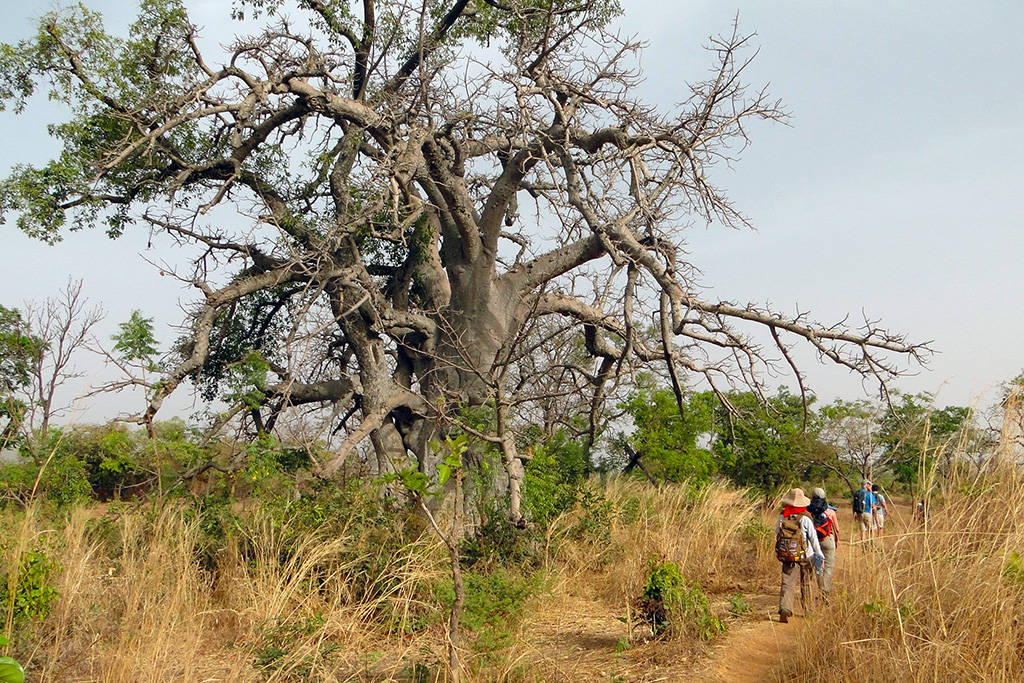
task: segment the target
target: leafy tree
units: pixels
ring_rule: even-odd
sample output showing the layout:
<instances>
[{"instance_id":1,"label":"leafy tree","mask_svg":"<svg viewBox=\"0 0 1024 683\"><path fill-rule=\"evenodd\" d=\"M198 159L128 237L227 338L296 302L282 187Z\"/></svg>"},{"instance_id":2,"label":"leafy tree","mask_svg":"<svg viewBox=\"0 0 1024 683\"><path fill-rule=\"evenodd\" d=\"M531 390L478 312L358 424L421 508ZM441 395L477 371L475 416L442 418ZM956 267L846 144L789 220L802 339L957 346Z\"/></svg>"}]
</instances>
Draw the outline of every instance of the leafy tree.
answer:
<instances>
[{"instance_id":1,"label":"leafy tree","mask_svg":"<svg viewBox=\"0 0 1024 683\"><path fill-rule=\"evenodd\" d=\"M719 470L737 485L750 487L768 494L777 490L785 484L806 475L809 467L821 454L822 447L808 421L802 397L782 388L765 402L753 392L734 392L725 396L729 404L723 403L717 407L715 417L716 437L713 447Z\"/></svg>"},{"instance_id":2,"label":"leafy tree","mask_svg":"<svg viewBox=\"0 0 1024 683\"><path fill-rule=\"evenodd\" d=\"M886 377L899 371L893 354L918 354L922 348L870 325L856 330L707 298L684 249L684 226L697 223L747 224L711 178L744 142L749 122L785 117L777 102L741 83L749 40L736 33L713 41L714 72L668 112L634 98L640 42L622 38L610 23L621 9L615 0L424 0L371 0L355 3L238 0L234 16L267 17L266 28L209 49L181 0L142 0L139 18L124 39L107 33L98 14L78 5L42 15L36 37L0 48L0 104L21 111L38 89L69 106L69 117L51 128L64 150L42 166L19 166L0 185L0 211L29 235L56 243L66 230L100 225L114 238L137 224L168 241L163 253L197 294L172 364L152 392L144 421L149 425L168 395L188 380L244 401L233 415L257 433L285 413L319 421L318 434L335 435L334 456L318 464L317 474L330 478L365 441L382 461L412 461L424 476L435 479L442 456L429 446L451 427L463 406L495 405L494 429L475 436L500 446L515 516L517 482L523 478L514 429L568 391L590 400L590 441L605 398L644 366L663 364L679 404L683 403L682 370L718 386L740 376L753 382L798 340L858 372ZM269 377L256 395L226 387L229 369L255 351L266 362ZM535 362L551 346L579 351L586 362ZM761 350L754 328L771 334L773 352ZM490 45L487 61L476 58L478 44ZM294 19L278 20L287 7Z\"/></svg>"},{"instance_id":3,"label":"leafy tree","mask_svg":"<svg viewBox=\"0 0 1024 683\"><path fill-rule=\"evenodd\" d=\"M649 377L640 380L625 402L620 406L632 419L636 430L627 437L622 437L622 445L629 457L625 467L629 469L638 465L650 477L657 480L678 482L687 479L706 482L714 470L714 462L708 444L700 441L711 433L713 408L718 403L712 392L695 393L688 396L684 409L680 410L673 391L668 388L657 388Z\"/></svg>"},{"instance_id":4,"label":"leafy tree","mask_svg":"<svg viewBox=\"0 0 1024 683\"><path fill-rule=\"evenodd\" d=\"M153 318L144 318L140 310L133 310L128 321L119 324L119 332L111 337L115 342L114 351L124 360L130 362L142 362L151 371L157 370L152 360L158 353L153 327Z\"/></svg>"},{"instance_id":5,"label":"leafy tree","mask_svg":"<svg viewBox=\"0 0 1024 683\"><path fill-rule=\"evenodd\" d=\"M15 441L27 408L22 393L30 384L45 345L44 341L33 335L19 310L0 306L0 418L5 420L0 437L0 448L5 449Z\"/></svg>"},{"instance_id":6,"label":"leafy tree","mask_svg":"<svg viewBox=\"0 0 1024 683\"><path fill-rule=\"evenodd\" d=\"M908 485L916 481L920 473L934 465L938 455L952 456L957 450L957 441L970 429L973 418L972 410L966 407L950 406L940 409L934 408L934 397L929 393L910 394L896 393L899 403L894 402L889 412L882 418L879 437L884 450L881 463L892 471L900 482Z\"/></svg>"}]
</instances>

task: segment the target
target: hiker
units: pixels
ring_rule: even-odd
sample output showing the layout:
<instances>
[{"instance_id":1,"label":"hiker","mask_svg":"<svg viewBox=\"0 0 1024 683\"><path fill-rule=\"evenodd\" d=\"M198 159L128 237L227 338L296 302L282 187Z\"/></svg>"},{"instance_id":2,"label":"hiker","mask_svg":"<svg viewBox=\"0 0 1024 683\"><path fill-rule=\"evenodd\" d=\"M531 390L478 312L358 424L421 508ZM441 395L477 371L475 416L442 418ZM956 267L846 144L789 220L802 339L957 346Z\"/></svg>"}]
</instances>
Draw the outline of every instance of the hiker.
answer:
<instances>
[{"instance_id":1,"label":"hiker","mask_svg":"<svg viewBox=\"0 0 1024 683\"><path fill-rule=\"evenodd\" d=\"M839 542L839 534L837 508L828 504L824 488L817 487L812 492L812 499L806 510L811 513L816 533L824 559L823 569L817 574L818 587L823 596L827 598L831 592L834 573L836 552Z\"/></svg>"},{"instance_id":2,"label":"hiker","mask_svg":"<svg viewBox=\"0 0 1024 683\"><path fill-rule=\"evenodd\" d=\"M872 487L872 494L874 499L873 520L877 535L881 535L883 531L885 522L888 515L887 503L885 498L880 489L879 485L875 484Z\"/></svg>"},{"instance_id":3,"label":"hiker","mask_svg":"<svg viewBox=\"0 0 1024 683\"><path fill-rule=\"evenodd\" d=\"M806 507L811 503L801 488L792 488L782 500L784 506L776 527L776 551L778 559L782 562L782 573L779 606L779 621L786 624L793 613L793 605L798 581L801 592L801 605L806 615L807 609L807 595L810 589L808 585L813 570L811 562L818 567L823 567L824 559L811 516Z\"/></svg>"},{"instance_id":4,"label":"hiker","mask_svg":"<svg viewBox=\"0 0 1024 683\"><path fill-rule=\"evenodd\" d=\"M859 525L860 531L860 540L871 540L875 527L875 523L873 514L874 502L874 497L871 490L871 482L865 478L860 489L854 493L852 507L855 519Z\"/></svg>"}]
</instances>

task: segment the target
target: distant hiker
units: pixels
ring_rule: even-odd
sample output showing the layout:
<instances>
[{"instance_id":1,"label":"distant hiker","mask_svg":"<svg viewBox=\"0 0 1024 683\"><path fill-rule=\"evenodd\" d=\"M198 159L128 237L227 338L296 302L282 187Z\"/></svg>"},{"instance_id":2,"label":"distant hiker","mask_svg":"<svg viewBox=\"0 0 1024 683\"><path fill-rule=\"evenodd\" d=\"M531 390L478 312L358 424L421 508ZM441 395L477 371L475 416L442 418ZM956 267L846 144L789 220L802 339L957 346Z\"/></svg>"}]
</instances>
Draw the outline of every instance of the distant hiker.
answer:
<instances>
[{"instance_id":1,"label":"distant hiker","mask_svg":"<svg viewBox=\"0 0 1024 683\"><path fill-rule=\"evenodd\" d=\"M928 516L929 511L928 506L925 499L921 499L917 504L915 512L915 516L918 522L923 524L926 520Z\"/></svg>"},{"instance_id":2,"label":"distant hiker","mask_svg":"<svg viewBox=\"0 0 1024 683\"><path fill-rule=\"evenodd\" d=\"M827 503L825 490L819 487L812 490L812 499L806 510L811 513L816 533L824 558L823 569L817 573L818 588L826 598L831 592L834 573L836 552L839 542L839 533L837 513L837 509Z\"/></svg>"},{"instance_id":3,"label":"distant hiker","mask_svg":"<svg viewBox=\"0 0 1024 683\"><path fill-rule=\"evenodd\" d=\"M800 488L792 488L782 500L784 507L779 517L776 529L776 551L778 559L782 562L782 573L779 606L779 621L786 624L793 613L793 605L798 581L801 592L801 605L806 615L807 607L807 595L810 589L808 585L813 570L811 562L818 566L823 566L824 558L813 523L811 514L807 510L807 505L811 502Z\"/></svg>"},{"instance_id":4,"label":"distant hiker","mask_svg":"<svg viewBox=\"0 0 1024 683\"><path fill-rule=\"evenodd\" d=\"M858 524L860 529L860 539L863 540L872 538L875 527L875 523L873 515L874 501L874 497L871 488L871 482L866 479L862 481L862 487L854 493L852 507L855 520Z\"/></svg>"},{"instance_id":5,"label":"distant hiker","mask_svg":"<svg viewBox=\"0 0 1024 683\"><path fill-rule=\"evenodd\" d=\"M875 504L873 512L873 519L876 529L876 534L881 535L888 515L887 503L885 498L880 489L879 485L875 484L872 487L872 494L875 500Z\"/></svg>"}]
</instances>

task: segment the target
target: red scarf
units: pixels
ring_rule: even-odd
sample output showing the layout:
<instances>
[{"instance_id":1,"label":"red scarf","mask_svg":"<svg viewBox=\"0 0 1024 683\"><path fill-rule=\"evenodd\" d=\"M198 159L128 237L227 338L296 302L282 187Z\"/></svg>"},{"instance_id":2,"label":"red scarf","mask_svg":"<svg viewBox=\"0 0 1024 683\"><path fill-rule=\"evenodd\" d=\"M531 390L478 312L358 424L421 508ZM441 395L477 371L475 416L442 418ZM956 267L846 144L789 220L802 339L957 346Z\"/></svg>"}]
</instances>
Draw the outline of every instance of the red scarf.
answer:
<instances>
[{"instance_id":1,"label":"red scarf","mask_svg":"<svg viewBox=\"0 0 1024 683\"><path fill-rule=\"evenodd\" d=\"M782 513L783 517L787 517L798 514L802 513L806 510L806 506L802 507L795 507L790 505L786 505Z\"/></svg>"}]
</instances>

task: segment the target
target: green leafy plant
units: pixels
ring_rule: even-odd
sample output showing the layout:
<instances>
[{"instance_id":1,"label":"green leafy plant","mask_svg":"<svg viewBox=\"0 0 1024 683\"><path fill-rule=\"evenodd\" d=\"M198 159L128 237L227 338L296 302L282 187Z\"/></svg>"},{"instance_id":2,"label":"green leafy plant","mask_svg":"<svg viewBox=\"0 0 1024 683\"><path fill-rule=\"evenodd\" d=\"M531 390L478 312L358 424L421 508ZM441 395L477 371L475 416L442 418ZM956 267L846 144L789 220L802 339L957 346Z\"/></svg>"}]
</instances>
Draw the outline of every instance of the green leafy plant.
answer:
<instances>
[{"instance_id":1,"label":"green leafy plant","mask_svg":"<svg viewBox=\"0 0 1024 683\"><path fill-rule=\"evenodd\" d=\"M1018 552L1011 552L1003 566L1002 573L1004 577L1016 583L1024 585L1024 558Z\"/></svg>"},{"instance_id":2,"label":"green leafy plant","mask_svg":"<svg viewBox=\"0 0 1024 683\"><path fill-rule=\"evenodd\" d=\"M655 636L679 635L686 634L703 641L711 640L726 630L725 624L711 612L709 602L699 582L686 580L681 574L676 564L668 561L656 562L652 560L645 585L634 605L642 621L650 626Z\"/></svg>"},{"instance_id":3,"label":"green leafy plant","mask_svg":"<svg viewBox=\"0 0 1024 683\"><path fill-rule=\"evenodd\" d=\"M29 550L21 555L19 567L8 570L0 583L0 604L12 612L12 623L20 624L30 621L41 621L48 616L58 596L58 590L51 585L51 579L62 567L40 550Z\"/></svg>"},{"instance_id":4,"label":"green leafy plant","mask_svg":"<svg viewBox=\"0 0 1024 683\"><path fill-rule=\"evenodd\" d=\"M0 683L23 683L25 679L25 672L22 666L16 661L10 657L2 656L0 659ZM0 647L5 647L9 645L9 641L7 637L0 635Z\"/></svg>"},{"instance_id":5,"label":"green leafy plant","mask_svg":"<svg viewBox=\"0 0 1024 683\"><path fill-rule=\"evenodd\" d=\"M739 616L748 612L752 609L751 605L746 601L742 593L737 592L728 598L729 606L729 612L735 616Z\"/></svg>"}]
</instances>

